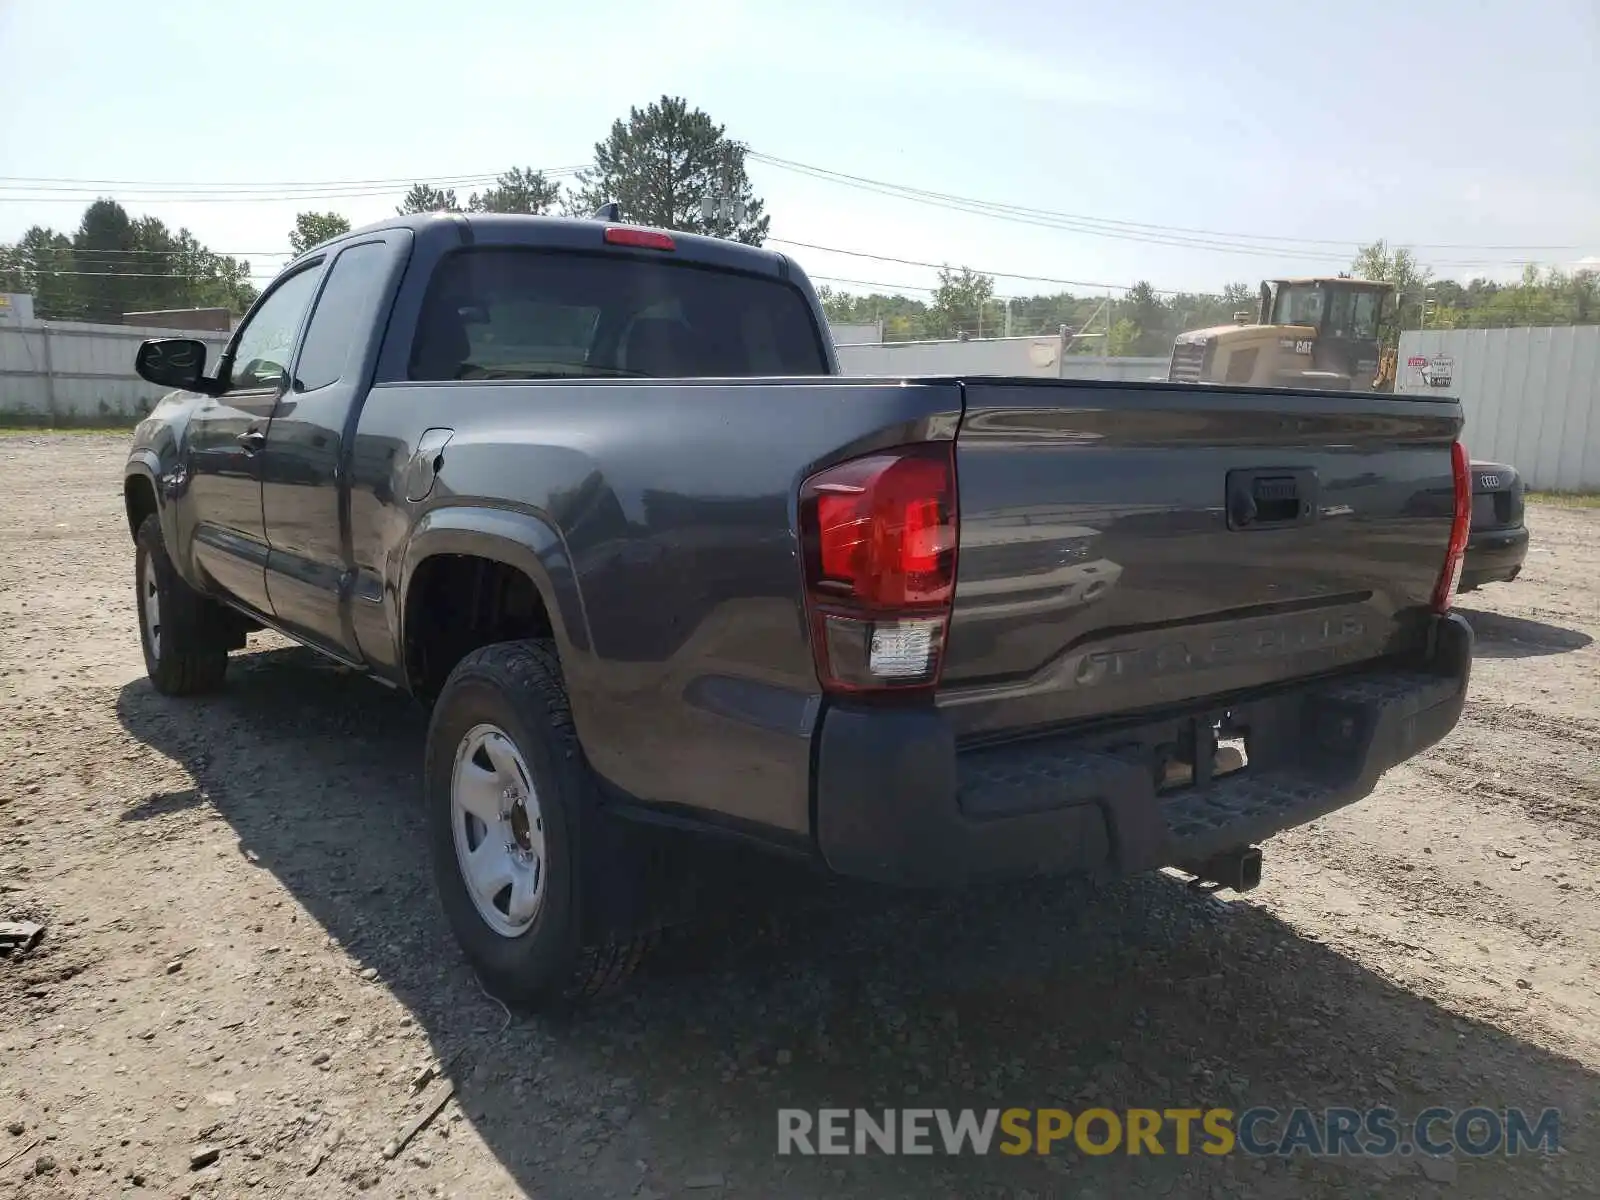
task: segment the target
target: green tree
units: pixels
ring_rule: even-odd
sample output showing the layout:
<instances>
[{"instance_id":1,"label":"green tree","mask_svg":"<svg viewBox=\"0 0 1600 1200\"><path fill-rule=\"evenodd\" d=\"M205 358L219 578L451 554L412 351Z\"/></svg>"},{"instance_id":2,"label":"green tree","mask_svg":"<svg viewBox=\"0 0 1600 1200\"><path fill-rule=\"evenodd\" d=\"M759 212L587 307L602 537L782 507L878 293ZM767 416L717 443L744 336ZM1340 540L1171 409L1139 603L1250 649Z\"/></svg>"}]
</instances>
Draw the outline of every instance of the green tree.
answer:
<instances>
[{"instance_id":1,"label":"green tree","mask_svg":"<svg viewBox=\"0 0 1600 1200\"><path fill-rule=\"evenodd\" d=\"M1572 299L1574 324L1589 324L1600 322L1600 272L1590 269L1578 270L1571 278L1569 288Z\"/></svg>"},{"instance_id":2,"label":"green tree","mask_svg":"<svg viewBox=\"0 0 1600 1200\"><path fill-rule=\"evenodd\" d=\"M956 272L945 266L939 270L939 286L935 290L927 313L925 337L946 338L961 335L976 336L982 331L996 335L1001 332L994 322L985 322L983 313L994 297L994 279L965 267Z\"/></svg>"},{"instance_id":3,"label":"green tree","mask_svg":"<svg viewBox=\"0 0 1600 1200\"><path fill-rule=\"evenodd\" d=\"M51 229L35 225L28 229L15 245L0 247L0 291L30 294L33 298L35 315L41 319L76 319L78 287L70 237Z\"/></svg>"},{"instance_id":4,"label":"green tree","mask_svg":"<svg viewBox=\"0 0 1600 1200\"><path fill-rule=\"evenodd\" d=\"M250 281L250 266L248 260L216 254L204 246L185 228L181 228L169 241L175 273L183 277L181 302L157 304L151 307L223 307L241 316L257 298L258 291Z\"/></svg>"},{"instance_id":5,"label":"green tree","mask_svg":"<svg viewBox=\"0 0 1600 1200\"><path fill-rule=\"evenodd\" d=\"M882 322L884 341L899 341L918 340L927 337L928 305L923 301L898 294L875 293L863 295L837 291L825 285L818 288L819 298L830 321L841 323L865 323Z\"/></svg>"},{"instance_id":6,"label":"green tree","mask_svg":"<svg viewBox=\"0 0 1600 1200\"><path fill-rule=\"evenodd\" d=\"M532 169L513 168L497 178L495 186L480 194L475 191L468 199L467 210L473 212L500 213L514 213L542 215L551 211L560 200L562 191L560 183L547 179L543 173Z\"/></svg>"},{"instance_id":7,"label":"green tree","mask_svg":"<svg viewBox=\"0 0 1600 1200\"><path fill-rule=\"evenodd\" d=\"M124 312L194 307L225 307L239 314L256 298L248 261L215 254L199 243L186 228L174 233L154 217L133 218L116 202L102 199L89 206L72 237L43 227L30 228L14 246L0 246L0 289L32 293L36 315L42 319L120 323Z\"/></svg>"},{"instance_id":8,"label":"green tree","mask_svg":"<svg viewBox=\"0 0 1600 1200\"><path fill-rule=\"evenodd\" d=\"M324 241L351 232L351 222L338 213L301 212L296 216L294 229L290 233L288 239L292 250L297 255Z\"/></svg>"},{"instance_id":9,"label":"green tree","mask_svg":"<svg viewBox=\"0 0 1600 1200\"><path fill-rule=\"evenodd\" d=\"M155 265L159 273L166 273L166 260L151 264L140 251L151 247L142 245L133 220L120 204L111 199L100 199L88 205L72 240L73 258L79 285L79 319L92 322L120 323L122 313L147 307L144 293L149 290L139 275L146 274L142 266Z\"/></svg>"},{"instance_id":10,"label":"green tree","mask_svg":"<svg viewBox=\"0 0 1600 1200\"><path fill-rule=\"evenodd\" d=\"M1236 282L1225 285L1218 299L1220 307L1227 311L1226 321L1232 321L1235 313L1244 312L1258 315L1259 305L1259 288L1243 282Z\"/></svg>"},{"instance_id":11,"label":"green tree","mask_svg":"<svg viewBox=\"0 0 1600 1200\"><path fill-rule=\"evenodd\" d=\"M1390 283L1396 290L1396 300L1387 305L1384 319L1380 324L1379 334L1382 346L1391 347L1398 345L1399 332L1407 328L1420 328L1424 322L1425 306L1432 298L1428 292L1433 271L1420 265L1412 251L1404 248L1390 249L1385 240L1381 239L1372 244L1361 248L1351 265L1351 272L1356 278Z\"/></svg>"},{"instance_id":12,"label":"green tree","mask_svg":"<svg viewBox=\"0 0 1600 1200\"><path fill-rule=\"evenodd\" d=\"M454 189L437 189L421 183L413 185L400 206L396 210L399 215L413 215L444 211L449 212L459 212L463 211L457 199Z\"/></svg>"},{"instance_id":13,"label":"green tree","mask_svg":"<svg viewBox=\"0 0 1600 1200\"><path fill-rule=\"evenodd\" d=\"M664 96L644 109L631 108L627 120L615 120L608 137L595 145L594 166L578 174L578 190L568 199L567 210L574 215L586 215L607 202L616 202L625 221L694 233L722 236L750 245L761 245L771 223L745 172L745 147L727 137L725 129L700 109L690 109L684 99ZM702 212L702 201L719 198L744 204L743 219L736 221L719 214L708 217Z\"/></svg>"},{"instance_id":14,"label":"green tree","mask_svg":"<svg viewBox=\"0 0 1600 1200\"><path fill-rule=\"evenodd\" d=\"M1119 308L1125 319L1130 320L1138 330L1131 353L1136 356L1154 357L1170 352L1172 341L1177 331L1173 327L1177 313L1161 300L1147 281L1139 281L1130 289Z\"/></svg>"},{"instance_id":15,"label":"green tree","mask_svg":"<svg viewBox=\"0 0 1600 1200\"><path fill-rule=\"evenodd\" d=\"M1106 340L1106 354L1115 357L1126 357L1136 355L1139 340L1142 334L1140 327L1134 320L1125 317L1115 321Z\"/></svg>"}]
</instances>

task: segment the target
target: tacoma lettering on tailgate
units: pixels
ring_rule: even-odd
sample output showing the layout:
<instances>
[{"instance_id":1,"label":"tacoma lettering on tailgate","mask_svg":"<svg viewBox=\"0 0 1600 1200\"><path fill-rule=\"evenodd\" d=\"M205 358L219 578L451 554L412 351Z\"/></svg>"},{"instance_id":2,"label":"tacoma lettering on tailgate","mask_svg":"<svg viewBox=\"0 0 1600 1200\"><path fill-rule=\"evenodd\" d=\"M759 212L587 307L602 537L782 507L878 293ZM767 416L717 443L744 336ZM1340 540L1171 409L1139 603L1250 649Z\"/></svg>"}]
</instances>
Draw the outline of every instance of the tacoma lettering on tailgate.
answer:
<instances>
[{"instance_id":1,"label":"tacoma lettering on tailgate","mask_svg":"<svg viewBox=\"0 0 1600 1200\"><path fill-rule=\"evenodd\" d=\"M1104 683L1161 677L1255 659L1276 658L1312 651L1335 651L1363 640L1366 630L1364 619L1357 612L1325 616L1285 618L1247 630L1158 642L1141 646L1090 651L1082 655L1071 675L1077 687L1093 687Z\"/></svg>"}]
</instances>

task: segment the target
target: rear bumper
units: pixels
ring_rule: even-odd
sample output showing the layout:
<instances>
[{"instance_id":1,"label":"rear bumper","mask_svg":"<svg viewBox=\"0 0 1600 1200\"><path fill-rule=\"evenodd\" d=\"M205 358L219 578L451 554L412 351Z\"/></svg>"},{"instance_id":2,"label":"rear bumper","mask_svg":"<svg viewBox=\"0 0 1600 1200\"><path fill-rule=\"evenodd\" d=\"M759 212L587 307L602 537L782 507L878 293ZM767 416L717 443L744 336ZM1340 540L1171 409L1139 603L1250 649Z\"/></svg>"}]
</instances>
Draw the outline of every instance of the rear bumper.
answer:
<instances>
[{"instance_id":1,"label":"rear bumper","mask_svg":"<svg viewBox=\"0 0 1600 1200\"><path fill-rule=\"evenodd\" d=\"M1459 588L1465 589L1491 582L1514 580L1519 574L1527 553L1529 538L1528 530L1524 527L1476 531L1470 533Z\"/></svg>"},{"instance_id":2,"label":"rear bumper","mask_svg":"<svg viewBox=\"0 0 1600 1200\"><path fill-rule=\"evenodd\" d=\"M831 869L843 875L906 885L951 885L976 877L1026 875L1104 869L1125 872L1193 865L1324 815L1369 795L1384 771L1442 739L1462 712L1470 671L1473 634L1464 619L1453 615L1436 620L1432 654L1428 660L1297 685L1227 706L1236 722L1249 726L1249 768L1236 774L1158 795L1156 763L1160 751L1221 714L1204 709L1084 736L1065 735L960 752L939 711L832 707L822 723L815 780L816 828L820 851Z\"/></svg>"}]
</instances>

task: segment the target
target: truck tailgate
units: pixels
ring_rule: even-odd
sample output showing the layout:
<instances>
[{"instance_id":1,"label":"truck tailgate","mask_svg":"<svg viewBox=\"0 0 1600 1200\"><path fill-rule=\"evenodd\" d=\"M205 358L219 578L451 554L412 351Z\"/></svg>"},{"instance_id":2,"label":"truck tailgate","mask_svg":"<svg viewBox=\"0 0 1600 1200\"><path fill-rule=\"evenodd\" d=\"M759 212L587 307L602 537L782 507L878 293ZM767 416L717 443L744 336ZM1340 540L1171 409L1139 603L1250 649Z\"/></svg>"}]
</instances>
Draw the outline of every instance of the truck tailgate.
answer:
<instances>
[{"instance_id":1,"label":"truck tailgate","mask_svg":"<svg viewBox=\"0 0 1600 1200\"><path fill-rule=\"evenodd\" d=\"M1451 446L1463 423L1456 401L1363 395L997 379L966 383L956 452L960 521L955 598L938 702L962 740L986 739L1114 714L1122 715L1243 692L1414 649L1424 635L1430 597L1445 557L1452 512Z\"/></svg>"}]
</instances>

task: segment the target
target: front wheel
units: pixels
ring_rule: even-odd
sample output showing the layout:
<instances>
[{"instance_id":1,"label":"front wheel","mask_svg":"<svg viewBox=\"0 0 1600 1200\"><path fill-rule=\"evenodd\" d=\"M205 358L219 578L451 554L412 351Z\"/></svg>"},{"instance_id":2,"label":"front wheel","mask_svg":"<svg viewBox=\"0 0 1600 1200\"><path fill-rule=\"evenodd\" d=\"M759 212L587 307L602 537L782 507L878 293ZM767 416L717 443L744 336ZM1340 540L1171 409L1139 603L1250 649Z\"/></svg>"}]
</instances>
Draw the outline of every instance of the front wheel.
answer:
<instances>
[{"instance_id":1,"label":"front wheel","mask_svg":"<svg viewBox=\"0 0 1600 1200\"><path fill-rule=\"evenodd\" d=\"M165 547L159 516L150 513L139 526L136 538L136 588L141 643L148 676L157 691L167 695L189 695L211 691L221 686L227 668L228 646L222 632L224 612L212 601L195 591L177 574Z\"/></svg>"},{"instance_id":2,"label":"front wheel","mask_svg":"<svg viewBox=\"0 0 1600 1200\"><path fill-rule=\"evenodd\" d=\"M529 1008L551 1007L597 994L627 977L642 956L647 940L629 937L586 946L582 931L577 843L579 824L593 807L593 785L574 730L556 651L547 640L493 644L470 653L453 670L434 704L427 740L425 790L436 883L452 931L486 986L497 995Z\"/></svg>"}]
</instances>

